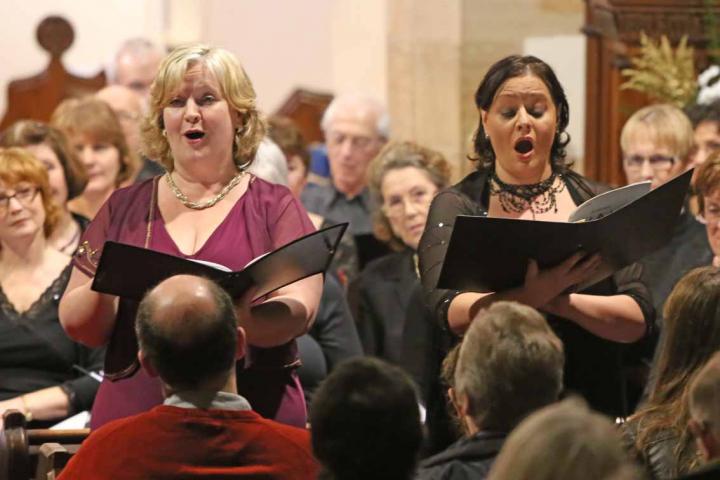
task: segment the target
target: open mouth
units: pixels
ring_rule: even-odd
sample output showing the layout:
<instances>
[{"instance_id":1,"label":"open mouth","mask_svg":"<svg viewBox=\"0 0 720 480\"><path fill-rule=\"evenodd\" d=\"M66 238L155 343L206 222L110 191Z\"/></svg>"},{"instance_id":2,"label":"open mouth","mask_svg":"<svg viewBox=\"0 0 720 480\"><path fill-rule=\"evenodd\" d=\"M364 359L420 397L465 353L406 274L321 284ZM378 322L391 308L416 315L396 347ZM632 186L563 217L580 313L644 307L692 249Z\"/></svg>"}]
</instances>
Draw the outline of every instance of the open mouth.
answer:
<instances>
[{"instance_id":1,"label":"open mouth","mask_svg":"<svg viewBox=\"0 0 720 480\"><path fill-rule=\"evenodd\" d=\"M192 140L198 140L203 138L205 134L204 132L197 130L193 130L191 131L185 132L184 136L189 139Z\"/></svg>"},{"instance_id":2,"label":"open mouth","mask_svg":"<svg viewBox=\"0 0 720 480\"><path fill-rule=\"evenodd\" d=\"M526 154L531 151L533 150L533 144L531 140L527 139L522 139L515 143L515 151L521 154Z\"/></svg>"}]
</instances>

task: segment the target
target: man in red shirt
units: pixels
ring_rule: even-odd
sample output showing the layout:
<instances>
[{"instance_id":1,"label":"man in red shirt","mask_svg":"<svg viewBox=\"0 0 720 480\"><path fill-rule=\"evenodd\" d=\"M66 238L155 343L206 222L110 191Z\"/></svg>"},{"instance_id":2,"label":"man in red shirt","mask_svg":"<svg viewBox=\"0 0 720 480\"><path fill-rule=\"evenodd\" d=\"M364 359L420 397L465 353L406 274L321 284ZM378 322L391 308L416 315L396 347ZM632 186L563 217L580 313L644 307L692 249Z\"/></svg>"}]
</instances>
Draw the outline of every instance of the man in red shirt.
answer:
<instances>
[{"instance_id":1,"label":"man in red shirt","mask_svg":"<svg viewBox=\"0 0 720 480\"><path fill-rule=\"evenodd\" d=\"M245 333L238 325L232 300L220 287L206 279L181 274L165 280L147 294L139 307L136 324L140 363L149 373L160 377L166 398L164 404L144 413L112 422L93 432L63 470L60 479L231 478L314 479L318 469L311 453L308 431L266 420L252 411L247 401L236 392L235 362L245 354Z\"/></svg>"}]
</instances>

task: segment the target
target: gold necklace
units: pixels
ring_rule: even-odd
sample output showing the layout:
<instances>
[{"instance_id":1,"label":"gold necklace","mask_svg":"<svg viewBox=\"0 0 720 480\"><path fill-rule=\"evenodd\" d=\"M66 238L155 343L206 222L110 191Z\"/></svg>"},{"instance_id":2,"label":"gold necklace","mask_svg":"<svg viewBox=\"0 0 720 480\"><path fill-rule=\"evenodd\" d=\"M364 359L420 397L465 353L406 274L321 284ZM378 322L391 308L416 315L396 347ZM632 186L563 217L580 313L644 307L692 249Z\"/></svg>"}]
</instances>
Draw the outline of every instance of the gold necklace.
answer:
<instances>
[{"instance_id":1,"label":"gold necklace","mask_svg":"<svg viewBox=\"0 0 720 480\"><path fill-rule=\"evenodd\" d=\"M226 196L241 180L246 171L241 171L233 177L227 185L225 185L221 191L211 199L201 202L190 201L187 196L179 189L172 178L171 173L168 171L165 175L166 180L169 187L178 200L185 206L192 209L200 210L212 207Z\"/></svg>"}]
</instances>

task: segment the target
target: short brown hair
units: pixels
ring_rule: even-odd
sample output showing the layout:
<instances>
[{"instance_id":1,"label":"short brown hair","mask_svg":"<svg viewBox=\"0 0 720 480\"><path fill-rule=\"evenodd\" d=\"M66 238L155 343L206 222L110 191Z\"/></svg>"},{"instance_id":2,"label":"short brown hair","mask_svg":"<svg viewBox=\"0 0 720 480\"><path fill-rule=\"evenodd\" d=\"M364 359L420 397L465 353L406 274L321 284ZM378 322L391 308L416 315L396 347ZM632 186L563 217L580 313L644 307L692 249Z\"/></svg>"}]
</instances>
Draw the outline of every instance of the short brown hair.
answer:
<instances>
[{"instance_id":1,"label":"short brown hair","mask_svg":"<svg viewBox=\"0 0 720 480\"><path fill-rule=\"evenodd\" d=\"M50 236L60 219L60 207L55 204L51 196L47 170L41 162L25 149L16 147L0 148L0 180L7 185L12 186L24 181L34 184L39 188L45 213L45 219L43 227L44 234L46 238Z\"/></svg>"},{"instance_id":2,"label":"short brown hair","mask_svg":"<svg viewBox=\"0 0 720 480\"><path fill-rule=\"evenodd\" d=\"M0 142L0 146L7 147L20 147L42 145L47 145L54 153L62 166L69 200L79 196L83 191L87 183L87 175L84 167L68 144L67 139L61 131L45 123L32 120L22 120L16 122L3 132Z\"/></svg>"},{"instance_id":3,"label":"short brown hair","mask_svg":"<svg viewBox=\"0 0 720 480\"><path fill-rule=\"evenodd\" d=\"M85 97L80 99L75 98L67 99L60 103L53 113L51 119L51 124L66 134L69 138L79 135L88 136L96 141L109 143L118 150L121 164L115 184L119 186L124 182L132 178L139 169L140 163L138 157L128 148L122 127L115 113L107 103L94 97Z\"/></svg>"},{"instance_id":4,"label":"short brown hair","mask_svg":"<svg viewBox=\"0 0 720 480\"><path fill-rule=\"evenodd\" d=\"M142 123L141 133L144 152L149 158L159 161L169 171L173 170L173 159L169 144L163 133L164 128L163 111L167 105L174 90L182 81L189 68L199 63L207 67L213 74L218 82L221 94L231 109L237 111L242 119L242 126L236 133L233 148L234 162L239 166L249 166L252 162L259 145L265 134L266 126L256 106L256 94L249 78L235 56L225 49L198 44L193 44L176 48L162 61L150 91L151 98L149 111Z\"/></svg>"},{"instance_id":5,"label":"short brown hair","mask_svg":"<svg viewBox=\"0 0 720 480\"><path fill-rule=\"evenodd\" d=\"M301 160L305 169L305 175L309 174L310 162L310 154L305 140L302 134L295 124L290 118L279 116L273 116L268 119L268 135L278 146L283 152L289 161L292 156L298 156Z\"/></svg>"},{"instance_id":6,"label":"short brown hair","mask_svg":"<svg viewBox=\"0 0 720 480\"><path fill-rule=\"evenodd\" d=\"M495 302L486 310L481 311L473 320L463 340L455 370L455 390L458 395L464 395L468 398L469 414L479 429L508 432L529 413L557 400L562 388L564 356L562 343L539 312L532 308L515 302Z\"/></svg>"},{"instance_id":7,"label":"short brown hair","mask_svg":"<svg viewBox=\"0 0 720 480\"><path fill-rule=\"evenodd\" d=\"M393 234L389 221L383 212L381 207L384 201L381 189L384 177L391 170L409 167L417 168L425 172L439 190L444 188L450 183L451 169L449 164L441 153L421 146L413 142L406 141L404 142L391 142L386 144L371 163L368 170L369 185L370 191L376 202L376 210L374 214L374 233L377 238L390 244L390 246L397 250L404 248L402 241Z\"/></svg>"},{"instance_id":8,"label":"short brown hair","mask_svg":"<svg viewBox=\"0 0 720 480\"><path fill-rule=\"evenodd\" d=\"M705 162L700 165L696 173L695 185L694 185L698 200L699 211L703 215L705 206L704 197L713 194L720 186L720 152L715 152L708 157Z\"/></svg>"}]
</instances>

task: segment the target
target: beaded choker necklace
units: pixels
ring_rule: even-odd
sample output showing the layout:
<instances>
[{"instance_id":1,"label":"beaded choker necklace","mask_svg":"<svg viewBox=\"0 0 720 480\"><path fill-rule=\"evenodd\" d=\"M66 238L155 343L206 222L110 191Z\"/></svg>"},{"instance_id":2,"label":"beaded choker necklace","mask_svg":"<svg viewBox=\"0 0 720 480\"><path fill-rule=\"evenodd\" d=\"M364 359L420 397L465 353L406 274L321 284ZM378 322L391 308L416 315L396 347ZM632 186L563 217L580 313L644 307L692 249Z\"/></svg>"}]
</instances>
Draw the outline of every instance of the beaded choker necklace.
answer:
<instances>
[{"instance_id":1,"label":"beaded choker necklace","mask_svg":"<svg viewBox=\"0 0 720 480\"><path fill-rule=\"evenodd\" d=\"M555 180L559 175L554 171L549 178L538 183L525 185L518 185L508 184L499 179L494 170L491 175L490 190L491 195L497 196L504 211L519 213L529 209L535 214L545 213L551 210L557 213L557 200L556 195L564 190L565 184L561 181L556 184Z\"/></svg>"}]
</instances>

